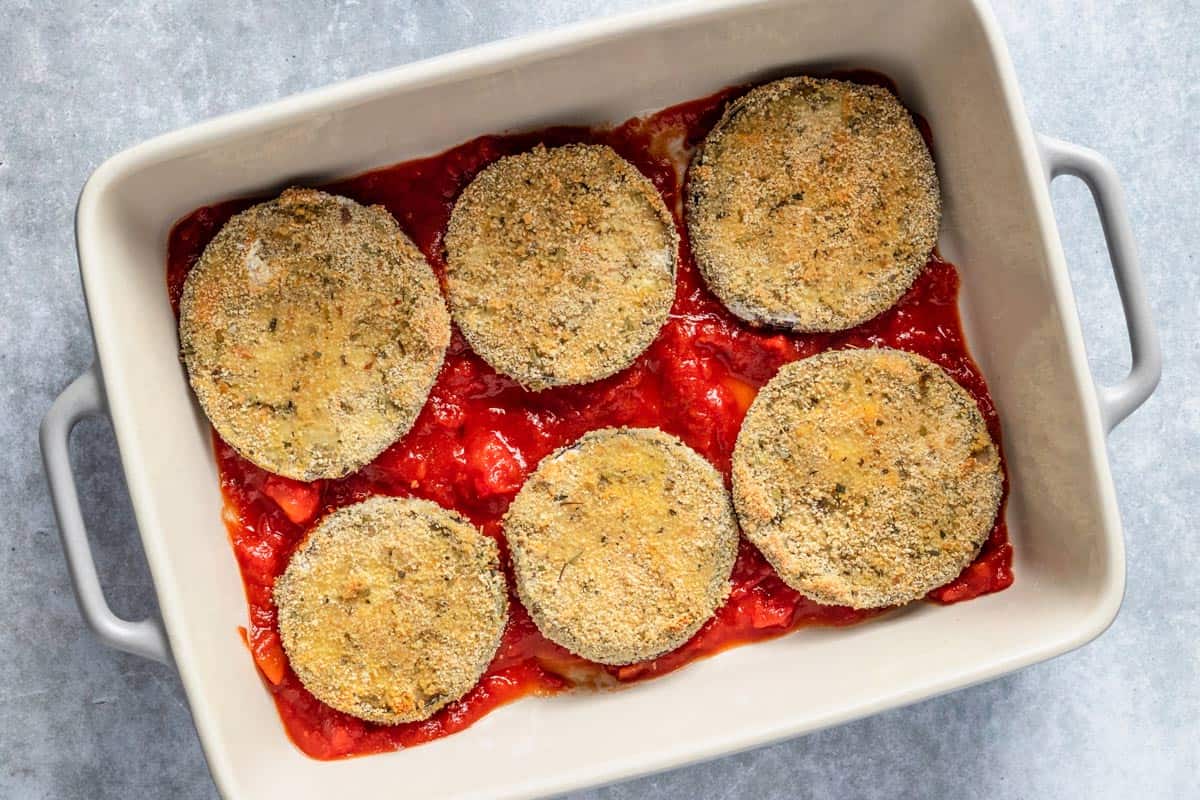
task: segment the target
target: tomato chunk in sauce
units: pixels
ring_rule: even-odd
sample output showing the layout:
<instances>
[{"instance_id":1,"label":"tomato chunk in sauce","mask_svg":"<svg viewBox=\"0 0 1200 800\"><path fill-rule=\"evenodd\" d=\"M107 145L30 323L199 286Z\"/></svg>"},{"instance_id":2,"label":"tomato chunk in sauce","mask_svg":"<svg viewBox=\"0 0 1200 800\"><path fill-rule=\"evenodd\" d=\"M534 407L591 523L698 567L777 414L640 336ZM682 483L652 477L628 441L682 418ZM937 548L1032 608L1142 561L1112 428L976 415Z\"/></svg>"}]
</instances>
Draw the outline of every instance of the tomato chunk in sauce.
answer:
<instances>
[{"instance_id":1,"label":"tomato chunk in sauce","mask_svg":"<svg viewBox=\"0 0 1200 800\"><path fill-rule=\"evenodd\" d=\"M652 180L674 213L682 237L677 292L669 320L652 346L629 369L597 383L530 393L481 362L455 330L444 366L428 401L410 433L360 471L344 479L303 484L269 474L246 461L214 434L214 444L226 506L225 521L245 584L250 613L244 637L293 742L312 758L331 759L407 747L459 731L500 705L528 694L550 694L581 686L610 686L654 677L731 646L776 637L809 625L850 625L884 613L818 605L786 586L752 546L742 541L729 600L687 644L652 661L617 668L588 662L541 637L513 594L511 617L496 658L470 693L425 721L390 727L361 721L324 705L302 687L281 647L270 589L304 534L323 513L375 494L423 497L461 512L502 543L499 520L524 480L542 457L593 429L608 426L653 426L678 436L729 476L730 457L743 416L757 391L785 363L834 348L894 347L922 354L941 365L975 397L995 440L1000 441L999 420L982 376L967 351L957 310L958 275L954 266L933 255L915 284L892 309L855 329L835 334L794 334L750 327L727 312L704 287L689 252L680 206L686 159L719 118L725 103L745 89L731 89L610 128L556 128L518 135L480 137L436 156L380 169L324 188L362 203L385 205L426 255L440 277L444 267L442 239L454 200L476 173L496 159L544 143L596 142L610 145ZM167 272L170 300L176 309L186 274L224 222L255 201L238 200L198 209L177 223L170 236ZM1012 583L1012 555L1002 511L980 555L955 581L928 594L931 602L954 603L1004 589Z\"/></svg>"}]
</instances>

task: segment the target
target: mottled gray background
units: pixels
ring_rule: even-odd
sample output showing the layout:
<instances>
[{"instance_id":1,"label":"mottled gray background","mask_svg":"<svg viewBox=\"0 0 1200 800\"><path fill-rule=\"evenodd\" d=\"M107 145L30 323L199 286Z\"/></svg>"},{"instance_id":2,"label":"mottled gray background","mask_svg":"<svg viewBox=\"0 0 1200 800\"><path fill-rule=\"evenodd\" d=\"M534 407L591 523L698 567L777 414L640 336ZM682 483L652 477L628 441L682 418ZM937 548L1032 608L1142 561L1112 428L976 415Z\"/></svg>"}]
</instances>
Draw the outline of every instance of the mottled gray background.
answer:
<instances>
[{"instance_id":1,"label":"mottled gray background","mask_svg":"<svg viewBox=\"0 0 1200 800\"><path fill-rule=\"evenodd\" d=\"M0 558L0 796L19 798L214 797L178 679L170 669L102 648L84 629L70 592L36 450L36 426L55 394L89 363L92 349L74 258L72 218L76 196L87 175L108 156L151 135L298 91L477 43L643 5L640 0L459 2L245 4L236 0L56 4L0 0L0 476L6 522ZM1162 385L1150 402L1112 436L1110 450L1128 543L1129 587L1119 619L1102 638L1082 650L992 683L776 746L579 795L583 797L817 797L1078 798L1195 797L1200 773L1199 531L1189 512L1197 507L1200 428L1197 271L1200 139L1200 11L1194 2L1020 1L997 5L1035 129L1099 149L1114 161L1124 180L1166 360ZM105 584L116 611L137 617L155 606L110 430L99 422L82 425L75 437L77 467ZM1117 299L1093 209L1080 183L1060 180L1053 193L1094 370L1104 379L1120 377L1129 359Z\"/></svg>"}]
</instances>

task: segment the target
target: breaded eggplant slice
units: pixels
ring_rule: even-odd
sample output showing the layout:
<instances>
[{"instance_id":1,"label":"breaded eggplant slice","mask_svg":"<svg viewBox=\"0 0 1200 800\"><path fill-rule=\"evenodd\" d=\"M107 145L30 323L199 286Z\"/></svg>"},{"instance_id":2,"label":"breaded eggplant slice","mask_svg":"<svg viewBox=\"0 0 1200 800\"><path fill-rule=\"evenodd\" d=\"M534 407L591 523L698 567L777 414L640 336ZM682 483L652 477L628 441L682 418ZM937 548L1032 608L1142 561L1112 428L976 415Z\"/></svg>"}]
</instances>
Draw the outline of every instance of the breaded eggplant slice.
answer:
<instances>
[{"instance_id":1,"label":"breaded eggplant slice","mask_svg":"<svg viewBox=\"0 0 1200 800\"><path fill-rule=\"evenodd\" d=\"M587 659L604 664L621 665L650 659L683 645L727 598L739 541L732 508L720 474L711 464L676 438L655 429L608 428L591 432L543 460L514 500L504 520L504 533L511 552L519 596L539 629L549 639Z\"/></svg>"},{"instance_id":2,"label":"breaded eggplant slice","mask_svg":"<svg viewBox=\"0 0 1200 800\"><path fill-rule=\"evenodd\" d=\"M340 509L323 518L296 551L274 588L280 634L288 660L306 689L325 704L359 718L387 725L426 719L442 707L466 694L477 682L496 653L507 619L507 592L496 543L457 514L422 499L377 497Z\"/></svg>"},{"instance_id":3,"label":"breaded eggplant slice","mask_svg":"<svg viewBox=\"0 0 1200 800\"><path fill-rule=\"evenodd\" d=\"M590 382L612 375L630 365L652 342L665 321L674 297L679 232L652 182L605 145L570 145L505 157L484 169L461 194L453 210L445 239L447 258L446 283L451 313L472 348L494 368L532 390Z\"/></svg>"},{"instance_id":4,"label":"breaded eggplant slice","mask_svg":"<svg viewBox=\"0 0 1200 800\"><path fill-rule=\"evenodd\" d=\"M838 80L792 77L758 87L732 103L705 140L688 173L686 216L692 250L707 285L732 313L749 322L807 332L844 330L869 320L895 304L920 273L937 241L941 208L938 179L930 153L910 114L888 90Z\"/></svg>"},{"instance_id":5,"label":"breaded eggplant slice","mask_svg":"<svg viewBox=\"0 0 1200 800\"><path fill-rule=\"evenodd\" d=\"M273 473L304 481L344 476L367 463L410 430L438 374L450 336L450 319L431 267L386 210L310 189L288 189L277 199L254 206L231 219L215 236L185 280L180 309L180 342L190 381L204 411L222 438L248 460Z\"/></svg>"},{"instance_id":6,"label":"breaded eggplant slice","mask_svg":"<svg viewBox=\"0 0 1200 800\"><path fill-rule=\"evenodd\" d=\"M832 351L785 365L753 401L735 445L732 471L734 503L742 530L788 585L819 603L874 609L907 603L954 579L977 556L993 525L1001 499L1002 477L999 453L974 398L937 365L920 356L892 349Z\"/></svg>"}]
</instances>

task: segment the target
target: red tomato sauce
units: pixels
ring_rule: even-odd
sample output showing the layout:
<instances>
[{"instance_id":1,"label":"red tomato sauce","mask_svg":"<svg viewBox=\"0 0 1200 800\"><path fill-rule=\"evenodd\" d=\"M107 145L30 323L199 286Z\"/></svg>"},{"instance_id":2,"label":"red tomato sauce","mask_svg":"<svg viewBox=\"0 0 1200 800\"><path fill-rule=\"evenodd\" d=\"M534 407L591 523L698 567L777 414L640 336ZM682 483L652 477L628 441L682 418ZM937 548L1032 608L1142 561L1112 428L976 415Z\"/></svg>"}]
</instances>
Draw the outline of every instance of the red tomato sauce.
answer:
<instances>
[{"instance_id":1,"label":"red tomato sauce","mask_svg":"<svg viewBox=\"0 0 1200 800\"><path fill-rule=\"evenodd\" d=\"M687 644L652 661L613 668L585 661L540 636L513 592L511 617L497 655L481 680L468 694L423 722L391 726L365 722L325 706L301 686L280 644L270 589L305 533L322 514L375 494L422 497L462 512L500 543L510 586L514 585L498 522L525 479L542 457L593 429L609 426L653 426L680 437L728 476L732 450L744 413L758 390L785 363L834 348L894 347L918 353L940 364L975 397L996 442L1001 441L998 416L982 376L966 349L957 309L958 273L935 253L914 285L892 309L855 329L835 334L800 335L750 327L728 313L705 288L690 255L680 202L684 178L675 160L698 145L720 116L725 103L745 89L730 89L608 129L558 128L514 135L481 137L433 157L398 164L324 187L362 203L384 205L423 251L440 277L444 269L443 236L454 200L476 173L496 159L540 144L607 143L651 178L674 213L682 239L676 297L670 316L655 342L629 369L597 383L530 393L497 373L472 352L456 329L437 383L411 432L358 472L345 478L304 484L269 474L246 461L213 433L225 505L225 521L244 580L251 614L244 636L291 738L308 756L330 759L407 747L459 731L498 706L527 694L550 694L581 686L609 686L658 676L731 646L771 638L811 625L850 625L884 613L818 605L786 586L754 548L742 540L729 600ZM197 210L177 223L170 236L167 272L170 300L176 309L186 274L224 222L256 200L237 200ZM1012 555L1002 511L980 555L955 581L928 594L929 601L951 604L1010 586Z\"/></svg>"}]
</instances>

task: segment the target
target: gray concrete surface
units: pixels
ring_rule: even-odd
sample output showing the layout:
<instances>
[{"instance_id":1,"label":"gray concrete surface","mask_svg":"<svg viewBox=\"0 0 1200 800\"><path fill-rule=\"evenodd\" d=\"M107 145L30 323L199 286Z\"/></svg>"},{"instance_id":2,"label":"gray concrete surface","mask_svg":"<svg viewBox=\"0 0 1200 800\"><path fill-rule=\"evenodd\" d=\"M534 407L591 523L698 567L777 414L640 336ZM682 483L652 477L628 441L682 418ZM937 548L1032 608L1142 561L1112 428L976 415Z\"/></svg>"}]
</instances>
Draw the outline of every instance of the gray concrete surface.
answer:
<instances>
[{"instance_id":1,"label":"gray concrete surface","mask_svg":"<svg viewBox=\"0 0 1200 800\"><path fill-rule=\"evenodd\" d=\"M0 573L0 798L215 797L177 678L166 668L104 649L85 630L72 599L36 452L36 425L57 392L90 361L91 342L74 261L72 214L80 184L104 158L144 138L218 114L338 80L485 41L642 5L641 0L519 2L245 3L222 0L193 2L51 3L0 1L0 485L5 493ZM1059 798L1196 797L1200 758L1199 536L1190 514L1197 504L1200 443L1198 276L1200 181L1200 15L1194 1L1021 0L997 5L1035 129L1097 148L1113 160L1124 179L1167 363L1158 395L1112 436L1110 450L1127 535L1129 576L1125 606L1103 638L1075 653L989 684L787 743L578 795L590 798L1052 797ZM89 422L75 436L76 457L104 582L118 612L147 614L155 603L109 429ZM1129 354L1095 214L1080 184L1061 181L1053 191L1094 370L1104 379L1120 376Z\"/></svg>"}]
</instances>

